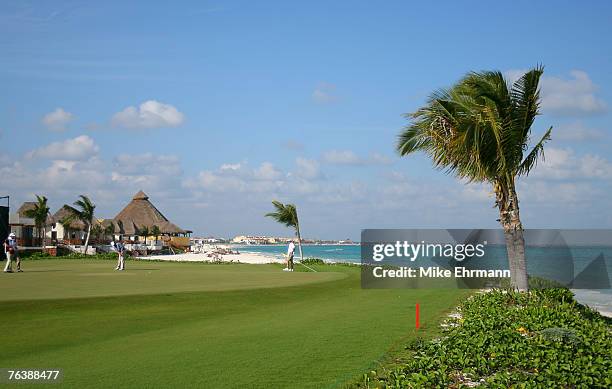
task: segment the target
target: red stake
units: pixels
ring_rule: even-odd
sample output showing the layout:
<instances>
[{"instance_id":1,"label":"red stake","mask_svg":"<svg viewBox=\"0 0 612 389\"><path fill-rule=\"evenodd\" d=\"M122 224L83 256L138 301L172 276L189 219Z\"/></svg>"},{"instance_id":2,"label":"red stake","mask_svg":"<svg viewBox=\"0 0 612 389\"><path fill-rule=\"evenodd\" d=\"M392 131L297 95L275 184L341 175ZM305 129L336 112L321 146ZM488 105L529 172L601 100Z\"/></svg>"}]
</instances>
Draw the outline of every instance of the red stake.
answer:
<instances>
[{"instance_id":1,"label":"red stake","mask_svg":"<svg viewBox=\"0 0 612 389\"><path fill-rule=\"evenodd\" d=\"M416 303L416 329L419 329L420 325L420 310L419 303Z\"/></svg>"}]
</instances>

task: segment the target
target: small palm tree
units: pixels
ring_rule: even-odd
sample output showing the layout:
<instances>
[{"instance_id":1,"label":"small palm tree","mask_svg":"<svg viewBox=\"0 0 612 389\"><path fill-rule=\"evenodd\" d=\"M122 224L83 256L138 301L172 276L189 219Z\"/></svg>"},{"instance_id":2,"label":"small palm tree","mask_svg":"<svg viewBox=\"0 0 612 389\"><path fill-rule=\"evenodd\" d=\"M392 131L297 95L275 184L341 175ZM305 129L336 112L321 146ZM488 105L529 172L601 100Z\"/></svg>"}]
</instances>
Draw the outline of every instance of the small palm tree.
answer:
<instances>
[{"instance_id":1,"label":"small palm tree","mask_svg":"<svg viewBox=\"0 0 612 389\"><path fill-rule=\"evenodd\" d=\"M70 215L64 219L63 224L69 224L74 220L78 220L84 223L87 230L87 234L85 244L85 254L87 252L94 216L95 207L96 207L88 197L84 195L79 195L80 199L72 203L79 208L78 209L67 205Z\"/></svg>"},{"instance_id":2,"label":"small palm tree","mask_svg":"<svg viewBox=\"0 0 612 389\"><path fill-rule=\"evenodd\" d=\"M529 153L525 154L530 143L531 127L540 107L539 81L543 71L543 67L535 67L512 84L507 82L501 72L491 71L469 74L448 90L443 90L432 94L426 106L407 116L413 121L400 135L397 149L402 157L417 151L423 151L430 156L435 167L443 169L471 182L489 182L497 198L495 204L499 212L499 221L504 230L512 285L519 290L528 290L523 229L519 214L519 201L516 189L517 177L528 175L543 155L544 143L550 139L551 127L533 147Z\"/></svg>"},{"instance_id":3,"label":"small palm tree","mask_svg":"<svg viewBox=\"0 0 612 389\"><path fill-rule=\"evenodd\" d=\"M150 232L155 238L155 244L157 244L158 237L161 233L160 229L157 225L153 225Z\"/></svg>"},{"instance_id":4,"label":"small palm tree","mask_svg":"<svg viewBox=\"0 0 612 389\"><path fill-rule=\"evenodd\" d=\"M148 226L143 226L138 229L138 233L139 235L144 237L144 242L146 246L146 241L147 237L151 234L149 229Z\"/></svg>"},{"instance_id":5,"label":"small palm tree","mask_svg":"<svg viewBox=\"0 0 612 389\"><path fill-rule=\"evenodd\" d=\"M106 242L106 236L109 235L114 235L115 230L115 226L112 222L107 226L105 227L103 233L104 239Z\"/></svg>"},{"instance_id":6,"label":"small palm tree","mask_svg":"<svg viewBox=\"0 0 612 389\"><path fill-rule=\"evenodd\" d=\"M32 209L29 209L24 212L24 215L29 218L34 219L34 221L43 249L44 251L45 244L46 230L46 226L47 218L50 212L50 209L47 204L47 198L43 196L36 195L37 201Z\"/></svg>"},{"instance_id":7,"label":"small palm tree","mask_svg":"<svg viewBox=\"0 0 612 389\"><path fill-rule=\"evenodd\" d=\"M96 242L99 243L101 237L104 231L101 225L99 224L95 224L92 228L91 232L96 239Z\"/></svg>"},{"instance_id":8,"label":"small palm tree","mask_svg":"<svg viewBox=\"0 0 612 389\"><path fill-rule=\"evenodd\" d=\"M301 239L299 223L297 209L294 204L284 204L278 201L274 200L272 203L276 209L276 212L267 213L265 216L270 217L274 219L278 222L283 224L289 227L295 228L295 232L298 239L298 245L300 256L300 261L303 262L303 255L301 243Z\"/></svg>"}]
</instances>

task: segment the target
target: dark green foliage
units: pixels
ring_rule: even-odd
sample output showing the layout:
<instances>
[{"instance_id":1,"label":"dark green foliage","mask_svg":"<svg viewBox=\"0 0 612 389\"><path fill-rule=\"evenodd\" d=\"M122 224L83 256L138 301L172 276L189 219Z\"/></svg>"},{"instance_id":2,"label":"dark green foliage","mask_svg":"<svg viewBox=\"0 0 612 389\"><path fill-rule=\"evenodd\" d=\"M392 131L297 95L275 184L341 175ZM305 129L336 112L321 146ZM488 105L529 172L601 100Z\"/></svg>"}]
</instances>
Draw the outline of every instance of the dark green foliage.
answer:
<instances>
[{"instance_id":1,"label":"dark green foliage","mask_svg":"<svg viewBox=\"0 0 612 389\"><path fill-rule=\"evenodd\" d=\"M307 258L302 261L301 262L308 265L324 265L325 263L322 259L316 258Z\"/></svg>"},{"instance_id":2,"label":"dark green foliage","mask_svg":"<svg viewBox=\"0 0 612 389\"><path fill-rule=\"evenodd\" d=\"M540 100L539 89L539 81L544 67L537 67L527 72L512 84L508 83L500 71L471 72L450 89L440 90L431 95L426 105L415 112L407 115L411 122L400 135L396 148L402 156L418 151L422 151L429 155L437 168L446 170L471 181L486 181L507 187L512 186L515 176L528 175L531 170L543 156L543 145L550 137L550 128L526 155L530 142L531 127L539 111Z\"/></svg>"},{"instance_id":3,"label":"dark green foliage","mask_svg":"<svg viewBox=\"0 0 612 389\"><path fill-rule=\"evenodd\" d=\"M612 386L612 321L577 303L568 289L546 289L523 293L499 290L473 296L459 307L460 318L450 320L450 325L440 339L424 343L415 340L407 347L414 352L413 357L401 367L388 374L364 377L362 385L368 387L372 382L391 388L446 387L466 387L477 384L481 387L515 387L524 388L577 387L581 388L608 387Z\"/></svg>"},{"instance_id":4,"label":"dark green foliage","mask_svg":"<svg viewBox=\"0 0 612 389\"><path fill-rule=\"evenodd\" d=\"M298 219L296 206L293 204L284 204L276 200L272 202L277 212L270 212L265 215L266 217L270 217L278 222L287 226L297 228L299 223Z\"/></svg>"},{"instance_id":5,"label":"dark green foliage","mask_svg":"<svg viewBox=\"0 0 612 389\"><path fill-rule=\"evenodd\" d=\"M21 254L22 259L38 260L45 259L76 259L99 260L117 260L117 253L112 252L108 253L98 253L94 255L85 255L81 253L69 253L65 255L52 256L45 252L30 252ZM125 259L133 259L128 255L126 255Z\"/></svg>"}]
</instances>

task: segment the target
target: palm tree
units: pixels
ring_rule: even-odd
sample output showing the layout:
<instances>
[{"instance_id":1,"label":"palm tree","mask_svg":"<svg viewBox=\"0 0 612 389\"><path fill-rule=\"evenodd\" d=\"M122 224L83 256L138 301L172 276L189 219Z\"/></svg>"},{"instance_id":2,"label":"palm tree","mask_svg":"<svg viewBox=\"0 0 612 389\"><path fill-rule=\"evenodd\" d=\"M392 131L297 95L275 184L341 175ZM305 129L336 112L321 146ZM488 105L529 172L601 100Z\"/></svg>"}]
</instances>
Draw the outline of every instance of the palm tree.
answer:
<instances>
[{"instance_id":1,"label":"palm tree","mask_svg":"<svg viewBox=\"0 0 612 389\"><path fill-rule=\"evenodd\" d=\"M96 239L96 241L98 244L103 233L103 229L101 225L99 224L95 224L92 228L91 232Z\"/></svg>"},{"instance_id":2,"label":"palm tree","mask_svg":"<svg viewBox=\"0 0 612 389\"><path fill-rule=\"evenodd\" d=\"M138 234L144 237L144 242L146 246L146 238L151 234L149 229L148 226L143 226L138 229Z\"/></svg>"},{"instance_id":3,"label":"palm tree","mask_svg":"<svg viewBox=\"0 0 612 389\"><path fill-rule=\"evenodd\" d=\"M276 212L267 213L265 216L267 217L271 217L280 223L284 224L288 227L295 227L296 235L298 239L298 245L300 256L300 261L303 262L303 255L301 243L301 239L299 223L297 209L294 204L284 204L278 201L274 200L272 203L276 209Z\"/></svg>"},{"instance_id":4,"label":"palm tree","mask_svg":"<svg viewBox=\"0 0 612 389\"><path fill-rule=\"evenodd\" d=\"M155 235L155 244L157 245L158 236L161 234L160 228L156 225L153 225L150 232L154 237Z\"/></svg>"},{"instance_id":5,"label":"palm tree","mask_svg":"<svg viewBox=\"0 0 612 389\"><path fill-rule=\"evenodd\" d=\"M103 233L104 239L106 242L106 236L110 234L111 236L114 235L115 230L115 226L112 222L107 226L105 227Z\"/></svg>"},{"instance_id":6,"label":"palm tree","mask_svg":"<svg viewBox=\"0 0 612 389\"><path fill-rule=\"evenodd\" d=\"M66 206L70 212L70 214L65 220L64 218L63 224L68 224L74 220L78 220L84 223L87 229L87 234L85 244L85 253L87 253L91 231L92 226L94 217L95 206L88 197L84 195L80 195L80 200L75 201L73 204L79 208L79 209L70 206Z\"/></svg>"},{"instance_id":7,"label":"palm tree","mask_svg":"<svg viewBox=\"0 0 612 389\"><path fill-rule=\"evenodd\" d=\"M503 228L507 247L512 286L519 290L528 290L523 229L519 214L519 201L516 189L516 181L518 177L527 175L536 165L539 159L544 157L544 143L550 139L551 127L526 155L531 135L531 127L540 107L539 81L544 68L539 66L526 73L512 84L507 82L501 72L493 71L470 73L450 89L433 93L425 106L406 116L413 120L400 135L397 149L402 156L418 151L423 151L430 156L435 167L444 170L470 182L486 182L491 184L496 197L495 204L499 212L499 222Z\"/></svg>"},{"instance_id":8,"label":"palm tree","mask_svg":"<svg viewBox=\"0 0 612 389\"><path fill-rule=\"evenodd\" d=\"M26 217L34 219L35 225L38 231L38 234L41 240L41 245L44 251L45 244L46 226L47 218L50 212L50 209L47 204L47 198L43 196L36 195L37 201L32 209L28 209L23 213Z\"/></svg>"}]
</instances>

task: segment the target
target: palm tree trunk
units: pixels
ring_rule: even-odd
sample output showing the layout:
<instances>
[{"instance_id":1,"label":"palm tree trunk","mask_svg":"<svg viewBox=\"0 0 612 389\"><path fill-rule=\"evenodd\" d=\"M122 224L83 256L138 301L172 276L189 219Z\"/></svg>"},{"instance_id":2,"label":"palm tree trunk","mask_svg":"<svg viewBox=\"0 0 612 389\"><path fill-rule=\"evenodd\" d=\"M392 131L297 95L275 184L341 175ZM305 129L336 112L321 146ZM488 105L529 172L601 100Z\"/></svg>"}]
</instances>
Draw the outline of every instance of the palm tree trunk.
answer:
<instances>
[{"instance_id":1,"label":"palm tree trunk","mask_svg":"<svg viewBox=\"0 0 612 389\"><path fill-rule=\"evenodd\" d=\"M85 244L85 252L83 253L87 254L87 252L90 236L91 229L91 225L92 224L88 223L87 234Z\"/></svg>"},{"instance_id":2,"label":"palm tree trunk","mask_svg":"<svg viewBox=\"0 0 612 389\"><path fill-rule=\"evenodd\" d=\"M511 278L511 287L520 291L528 291L528 280L526 268L525 249L525 243L522 224L520 218L518 202L518 197L512 184L507 193L498 187L495 188L496 196L500 217L500 223L504 231Z\"/></svg>"},{"instance_id":3,"label":"palm tree trunk","mask_svg":"<svg viewBox=\"0 0 612 389\"><path fill-rule=\"evenodd\" d=\"M296 231L298 239L298 247L300 255L300 262L303 262L303 253L302 248L300 231L299 227L299 223L297 223L296 226Z\"/></svg>"},{"instance_id":4,"label":"palm tree trunk","mask_svg":"<svg viewBox=\"0 0 612 389\"><path fill-rule=\"evenodd\" d=\"M46 231L46 227L43 227L42 230L43 231L42 236L42 243L41 241L43 251L44 253L45 245Z\"/></svg>"}]
</instances>

